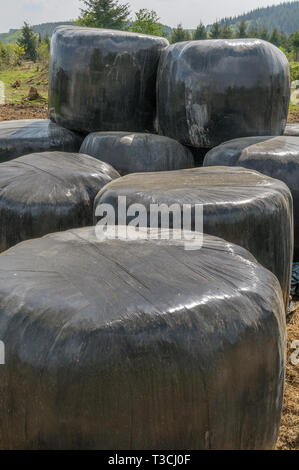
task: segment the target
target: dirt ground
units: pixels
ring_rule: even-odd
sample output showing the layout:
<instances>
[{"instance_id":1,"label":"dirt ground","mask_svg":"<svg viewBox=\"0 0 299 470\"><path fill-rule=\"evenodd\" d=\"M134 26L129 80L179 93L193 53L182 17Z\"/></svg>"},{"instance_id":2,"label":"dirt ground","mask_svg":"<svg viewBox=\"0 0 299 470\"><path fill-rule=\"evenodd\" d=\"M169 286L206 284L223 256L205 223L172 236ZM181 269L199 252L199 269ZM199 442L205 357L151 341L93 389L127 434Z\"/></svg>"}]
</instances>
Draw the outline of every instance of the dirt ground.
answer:
<instances>
[{"instance_id":1,"label":"dirt ground","mask_svg":"<svg viewBox=\"0 0 299 470\"><path fill-rule=\"evenodd\" d=\"M12 120L33 119L43 119L48 117L48 110L46 104L42 106L38 106L28 103L24 104L10 104L0 105L0 121Z\"/></svg>"},{"instance_id":2,"label":"dirt ground","mask_svg":"<svg viewBox=\"0 0 299 470\"><path fill-rule=\"evenodd\" d=\"M277 449L282 450L299 450L299 364L293 365L291 361L291 354L294 352L291 347L292 342L299 340L299 299L297 300L297 311L289 317L287 322L288 340L288 347L287 370L283 412L279 439L277 445Z\"/></svg>"},{"instance_id":3,"label":"dirt ground","mask_svg":"<svg viewBox=\"0 0 299 470\"><path fill-rule=\"evenodd\" d=\"M296 123L299 122L299 109L297 105L296 109L290 110L288 118L288 122L292 123Z\"/></svg>"},{"instance_id":4,"label":"dirt ground","mask_svg":"<svg viewBox=\"0 0 299 470\"><path fill-rule=\"evenodd\" d=\"M39 105L28 103L21 104L10 104L0 105L0 121L12 120L41 118L47 118L48 114L47 108L47 104ZM288 117L288 122L299 122L299 110L291 110Z\"/></svg>"}]
</instances>

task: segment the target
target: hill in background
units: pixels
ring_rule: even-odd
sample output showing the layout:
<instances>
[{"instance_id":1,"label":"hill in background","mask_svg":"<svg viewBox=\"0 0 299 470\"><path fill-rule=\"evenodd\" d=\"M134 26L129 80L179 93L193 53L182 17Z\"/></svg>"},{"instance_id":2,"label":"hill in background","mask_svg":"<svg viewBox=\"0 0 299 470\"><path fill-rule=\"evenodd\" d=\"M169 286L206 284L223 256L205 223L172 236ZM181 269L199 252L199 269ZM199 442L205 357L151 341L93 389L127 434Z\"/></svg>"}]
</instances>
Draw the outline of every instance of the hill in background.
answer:
<instances>
[{"instance_id":1,"label":"hill in background","mask_svg":"<svg viewBox=\"0 0 299 470\"><path fill-rule=\"evenodd\" d=\"M255 27L259 29L266 27L271 33L276 27L278 31L282 31L288 35L299 29L299 1L294 1L292 2L288 2L273 6L252 10L251 12L234 17L225 18L219 21L222 27L226 24L232 26L234 28L243 21L245 21L248 29ZM210 24L208 28L212 27Z\"/></svg>"},{"instance_id":2,"label":"hill in background","mask_svg":"<svg viewBox=\"0 0 299 470\"><path fill-rule=\"evenodd\" d=\"M32 26L32 28L36 34L40 34L43 40L47 36L51 37L53 33L58 26L65 25L69 25L74 23L70 21L65 21L63 22L58 22L46 23ZM0 33L0 42L4 45L11 44L16 42L21 33L21 29L10 29L8 33ZM169 26L161 25L165 34L170 37L172 30Z\"/></svg>"},{"instance_id":3,"label":"hill in background","mask_svg":"<svg viewBox=\"0 0 299 470\"><path fill-rule=\"evenodd\" d=\"M46 23L33 26L32 27L35 33L40 34L43 39L47 36L51 37L54 31L58 26L71 24L73 23L69 21L66 21L62 22L58 22ZM1 33L0 36L0 42L5 45L16 42L21 32L21 30L15 29L10 29L8 33Z\"/></svg>"}]
</instances>

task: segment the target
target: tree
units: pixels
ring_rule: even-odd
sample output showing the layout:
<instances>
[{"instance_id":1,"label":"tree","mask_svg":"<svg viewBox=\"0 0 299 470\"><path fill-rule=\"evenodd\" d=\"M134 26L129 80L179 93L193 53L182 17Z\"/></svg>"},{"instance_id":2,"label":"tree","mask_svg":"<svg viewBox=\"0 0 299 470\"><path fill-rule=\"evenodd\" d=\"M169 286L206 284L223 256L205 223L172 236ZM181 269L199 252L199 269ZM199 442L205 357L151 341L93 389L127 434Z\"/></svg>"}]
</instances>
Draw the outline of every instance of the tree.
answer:
<instances>
[{"instance_id":1,"label":"tree","mask_svg":"<svg viewBox=\"0 0 299 470\"><path fill-rule=\"evenodd\" d=\"M298 30L290 36L291 45L295 55L295 61L298 61L299 49L299 30Z\"/></svg>"},{"instance_id":2,"label":"tree","mask_svg":"<svg viewBox=\"0 0 299 470\"><path fill-rule=\"evenodd\" d=\"M221 38L221 34L222 34L221 28L219 22L216 22L212 25L210 33L210 37L213 39L217 39Z\"/></svg>"},{"instance_id":3,"label":"tree","mask_svg":"<svg viewBox=\"0 0 299 470\"><path fill-rule=\"evenodd\" d=\"M170 39L171 43L174 43L186 41L190 40L190 34L186 29L185 31L180 23L173 31Z\"/></svg>"},{"instance_id":4,"label":"tree","mask_svg":"<svg viewBox=\"0 0 299 470\"><path fill-rule=\"evenodd\" d=\"M280 46L288 52L292 51L291 50L289 43L289 39L286 34L282 31L281 31L279 35L279 42Z\"/></svg>"},{"instance_id":5,"label":"tree","mask_svg":"<svg viewBox=\"0 0 299 470\"><path fill-rule=\"evenodd\" d=\"M247 37L250 38L257 38L259 37L259 33L257 28L254 26L250 28L247 34Z\"/></svg>"},{"instance_id":6,"label":"tree","mask_svg":"<svg viewBox=\"0 0 299 470\"><path fill-rule=\"evenodd\" d=\"M7 64L9 59L8 58L7 48L1 43L0 44L0 67L2 63L3 64Z\"/></svg>"},{"instance_id":7,"label":"tree","mask_svg":"<svg viewBox=\"0 0 299 470\"><path fill-rule=\"evenodd\" d=\"M135 13L136 18L132 25L130 26L129 30L134 32L152 35L159 36L163 35L163 29L160 23L159 24L160 19L154 10L142 9Z\"/></svg>"},{"instance_id":8,"label":"tree","mask_svg":"<svg viewBox=\"0 0 299 470\"><path fill-rule=\"evenodd\" d=\"M231 39L233 36L232 30L231 30L230 26L226 23L222 31L221 36L224 39Z\"/></svg>"},{"instance_id":9,"label":"tree","mask_svg":"<svg viewBox=\"0 0 299 470\"><path fill-rule=\"evenodd\" d=\"M245 21L242 21L238 26L238 27L236 35L237 38L246 38L247 36L247 27Z\"/></svg>"},{"instance_id":10,"label":"tree","mask_svg":"<svg viewBox=\"0 0 299 470\"><path fill-rule=\"evenodd\" d=\"M280 38L277 28L275 28L272 33L270 37L270 42L274 45L278 47L280 46Z\"/></svg>"},{"instance_id":11,"label":"tree","mask_svg":"<svg viewBox=\"0 0 299 470\"><path fill-rule=\"evenodd\" d=\"M25 57L33 61L34 62L36 62L37 58L37 52L38 38L31 27L30 27L28 23L25 22L21 32L21 35L17 41L17 45L24 48L25 53Z\"/></svg>"},{"instance_id":12,"label":"tree","mask_svg":"<svg viewBox=\"0 0 299 470\"><path fill-rule=\"evenodd\" d=\"M207 31L203 23L201 22L199 26L198 24L196 31L194 33L193 39L196 40L206 40L207 38Z\"/></svg>"},{"instance_id":13,"label":"tree","mask_svg":"<svg viewBox=\"0 0 299 470\"><path fill-rule=\"evenodd\" d=\"M266 41L269 41L269 33L267 28L265 27L263 28L259 31L259 38Z\"/></svg>"},{"instance_id":14,"label":"tree","mask_svg":"<svg viewBox=\"0 0 299 470\"><path fill-rule=\"evenodd\" d=\"M51 40L49 35L47 33L46 36L45 35L43 42L44 40L44 42L47 46L48 50L50 51Z\"/></svg>"},{"instance_id":15,"label":"tree","mask_svg":"<svg viewBox=\"0 0 299 470\"><path fill-rule=\"evenodd\" d=\"M48 62L50 55L50 47L49 38L46 37L44 40L42 40L37 49L37 51L38 59L43 62Z\"/></svg>"},{"instance_id":16,"label":"tree","mask_svg":"<svg viewBox=\"0 0 299 470\"><path fill-rule=\"evenodd\" d=\"M86 8L81 10L81 17L77 20L76 24L83 26L103 28L114 29L125 29L128 23L130 13L128 4L122 4L117 0L81 0L85 4Z\"/></svg>"}]
</instances>

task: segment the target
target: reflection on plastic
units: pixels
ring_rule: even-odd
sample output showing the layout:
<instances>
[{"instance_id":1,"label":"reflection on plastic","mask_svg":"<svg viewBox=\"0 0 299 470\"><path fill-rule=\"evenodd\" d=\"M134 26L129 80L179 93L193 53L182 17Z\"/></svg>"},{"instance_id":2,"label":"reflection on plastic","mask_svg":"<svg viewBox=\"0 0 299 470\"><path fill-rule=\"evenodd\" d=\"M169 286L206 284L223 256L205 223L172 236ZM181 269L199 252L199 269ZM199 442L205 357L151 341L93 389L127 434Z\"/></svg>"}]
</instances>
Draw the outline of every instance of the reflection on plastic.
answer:
<instances>
[{"instance_id":1,"label":"reflection on plastic","mask_svg":"<svg viewBox=\"0 0 299 470\"><path fill-rule=\"evenodd\" d=\"M0 341L0 365L4 365L5 363L5 346L3 341Z\"/></svg>"},{"instance_id":2,"label":"reflection on plastic","mask_svg":"<svg viewBox=\"0 0 299 470\"><path fill-rule=\"evenodd\" d=\"M291 85L291 103L295 106L299 104L299 80L295 80L297 81L293 81Z\"/></svg>"},{"instance_id":3,"label":"reflection on plastic","mask_svg":"<svg viewBox=\"0 0 299 470\"><path fill-rule=\"evenodd\" d=\"M5 85L1 80L0 82L0 105L6 104L5 103Z\"/></svg>"}]
</instances>

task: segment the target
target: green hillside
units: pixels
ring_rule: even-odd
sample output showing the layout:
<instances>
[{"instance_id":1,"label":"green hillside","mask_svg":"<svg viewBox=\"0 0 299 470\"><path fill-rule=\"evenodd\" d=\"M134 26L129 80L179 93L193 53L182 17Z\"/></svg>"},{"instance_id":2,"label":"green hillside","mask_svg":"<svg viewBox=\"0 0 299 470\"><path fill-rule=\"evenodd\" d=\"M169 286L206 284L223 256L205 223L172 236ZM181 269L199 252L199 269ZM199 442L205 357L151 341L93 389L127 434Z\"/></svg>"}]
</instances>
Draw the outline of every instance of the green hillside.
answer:
<instances>
[{"instance_id":1,"label":"green hillside","mask_svg":"<svg viewBox=\"0 0 299 470\"><path fill-rule=\"evenodd\" d=\"M226 24L233 26L235 26L243 21L245 21L248 28L255 27L259 29L266 27L271 33L275 28L289 35L299 28L299 1L293 1L284 3L274 6L256 9L248 13L234 17L225 18L220 21L222 27Z\"/></svg>"},{"instance_id":2,"label":"green hillside","mask_svg":"<svg viewBox=\"0 0 299 470\"><path fill-rule=\"evenodd\" d=\"M40 34L42 38L46 37L47 36L52 36L52 35L57 26L68 24L72 24L72 23L68 21L63 21L65 22L58 22L46 23L33 26L32 27L35 33ZM16 42L20 34L21 30L11 29L8 33L4 33L0 34L0 42L5 45L9 44L14 43Z\"/></svg>"},{"instance_id":3,"label":"green hillside","mask_svg":"<svg viewBox=\"0 0 299 470\"><path fill-rule=\"evenodd\" d=\"M9 44L14 43L16 42L20 34L20 30L11 30L10 32L6 33L1 33L0 36L0 42L5 45Z\"/></svg>"}]
</instances>

